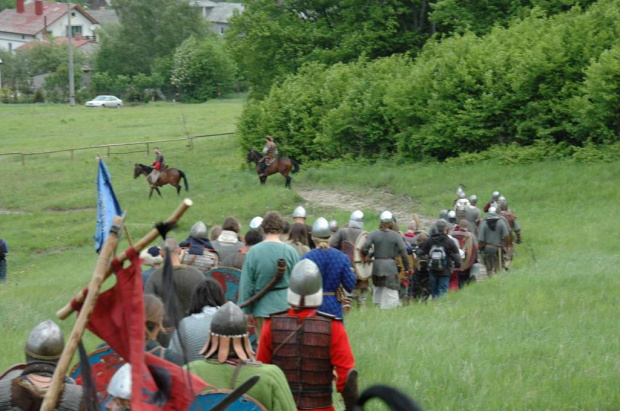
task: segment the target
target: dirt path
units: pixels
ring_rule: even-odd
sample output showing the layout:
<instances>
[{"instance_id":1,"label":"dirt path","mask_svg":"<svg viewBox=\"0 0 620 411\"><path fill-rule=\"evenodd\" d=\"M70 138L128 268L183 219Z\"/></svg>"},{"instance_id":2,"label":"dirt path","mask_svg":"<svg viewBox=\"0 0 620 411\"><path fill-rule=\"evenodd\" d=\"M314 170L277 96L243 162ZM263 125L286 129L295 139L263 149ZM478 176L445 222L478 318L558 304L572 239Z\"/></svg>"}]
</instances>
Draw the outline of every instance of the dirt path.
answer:
<instances>
[{"instance_id":1,"label":"dirt path","mask_svg":"<svg viewBox=\"0 0 620 411\"><path fill-rule=\"evenodd\" d=\"M412 219L412 215L418 207L411 197L403 195L397 195L386 190L382 191L370 190L366 192L357 192L334 190L311 188L299 188L295 191L306 200L307 204L324 208L331 209L345 210L351 212L357 209L370 209L378 213L387 210L391 211L395 216L397 221L401 226L405 225ZM423 216L418 213L418 215L422 230L427 230L431 225L434 220L426 216Z\"/></svg>"}]
</instances>

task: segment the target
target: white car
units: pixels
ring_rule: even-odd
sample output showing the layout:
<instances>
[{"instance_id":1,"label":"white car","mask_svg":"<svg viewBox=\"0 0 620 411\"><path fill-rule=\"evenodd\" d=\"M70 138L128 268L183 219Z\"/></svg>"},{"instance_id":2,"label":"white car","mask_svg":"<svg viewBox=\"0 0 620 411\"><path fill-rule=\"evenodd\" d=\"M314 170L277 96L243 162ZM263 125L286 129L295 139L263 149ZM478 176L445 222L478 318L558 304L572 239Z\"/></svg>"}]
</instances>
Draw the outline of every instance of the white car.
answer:
<instances>
[{"instance_id":1,"label":"white car","mask_svg":"<svg viewBox=\"0 0 620 411\"><path fill-rule=\"evenodd\" d=\"M101 95L94 98L93 100L86 102L85 107L97 107L104 108L102 107L115 108L119 108L123 106L123 101L114 96Z\"/></svg>"}]
</instances>

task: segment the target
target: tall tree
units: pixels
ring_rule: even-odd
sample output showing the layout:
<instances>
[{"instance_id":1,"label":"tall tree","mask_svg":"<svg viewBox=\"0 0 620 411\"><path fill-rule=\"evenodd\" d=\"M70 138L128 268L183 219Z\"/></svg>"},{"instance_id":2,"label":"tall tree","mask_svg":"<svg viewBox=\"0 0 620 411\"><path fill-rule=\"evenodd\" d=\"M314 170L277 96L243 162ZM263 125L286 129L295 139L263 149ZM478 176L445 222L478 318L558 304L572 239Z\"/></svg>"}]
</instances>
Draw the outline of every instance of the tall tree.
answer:
<instances>
[{"instance_id":1,"label":"tall tree","mask_svg":"<svg viewBox=\"0 0 620 411\"><path fill-rule=\"evenodd\" d=\"M256 97L264 96L274 82L280 81L307 62L316 62L330 65L335 63L355 61L361 56L372 59L393 54L418 50L434 29L427 17L430 10L428 0L387 0L380 2L368 0L284 0L276 2L272 0L249 0L243 14L233 17L227 39L238 63L250 82Z\"/></svg>"},{"instance_id":2,"label":"tall tree","mask_svg":"<svg viewBox=\"0 0 620 411\"><path fill-rule=\"evenodd\" d=\"M102 44L101 51L96 61L98 70L115 74L134 75L140 73L150 74L154 62L157 58L172 55L175 49L186 39L193 35L202 36L207 33L207 24L196 8L186 0L114 0L113 4L119 15L120 21L120 27L107 29L102 37Z\"/></svg>"}]
</instances>

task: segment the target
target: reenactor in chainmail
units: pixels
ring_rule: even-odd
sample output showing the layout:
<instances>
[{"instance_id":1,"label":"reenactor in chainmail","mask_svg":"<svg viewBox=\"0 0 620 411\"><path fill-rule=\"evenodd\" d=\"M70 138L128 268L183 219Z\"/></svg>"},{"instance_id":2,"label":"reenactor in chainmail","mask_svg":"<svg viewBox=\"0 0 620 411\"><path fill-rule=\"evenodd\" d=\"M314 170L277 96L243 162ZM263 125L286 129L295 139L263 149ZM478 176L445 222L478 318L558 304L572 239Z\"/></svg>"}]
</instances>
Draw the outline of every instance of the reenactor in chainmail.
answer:
<instances>
[{"instance_id":1,"label":"reenactor in chainmail","mask_svg":"<svg viewBox=\"0 0 620 411\"><path fill-rule=\"evenodd\" d=\"M260 337L257 360L264 363L277 365L284 373L288 382L298 410L333 410L332 399L332 382L336 375L336 390L342 394L346 410L353 410L358 392L354 358L343 323L331 315L319 312L317 308L322 304L323 298L322 275L317 265L312 260L304 259L295 265L290 277L287 299L291 308L280 313L272 314L265 324Z\"/></svg>"},{"instance_id":2,"label":"reenactor in chainmail","mask_svg":"<svg viewBox=\"0 0 620 411\"><path fill-rule=\"evenodd\" d=\"M516 216L508 206L506 198L504 196L500 196L498 200L500 217L504 219L509 226L511 243L521 244L521 228ZM507 270L510 266L515 254L514 246L512 244L509 246L505 245L507 249L504 260L504 266Z\"/></svg>"},{"instance_id":3,"label":"reenactor in chainmail","mask_svg":"<svg viewBox=\"0 0 620 411\"><path fill-rule=\"evenodd\" d=\"M219 264L220 259L218 254L213 247L209 239L207 227L203 222L196 222L191 228L189 237L184 241L179 244L183 251L180 258L182 264L194 267L204 274L213 268L216 268Z\"/></svg>"},{"instance_id":4,"label":"reenactor in chainmail","mask_svg":"<svg viewBox=\"0 0 620 411\"><path fill-rule=\"evenodd\" d=\"M339 250L348 255L348 256L353 267L355 245L359 236L364 230L364 213L360 210L355 210L351 215L347 226L338 230L330 240L330 246ZM361 305L365 304L369 290L369 281L357 278L355 287L352 293L345 293L345 302L343 302L343 308L346 314L350 308L353 300L357 301Z\"/></svg>"},{"instance_id":5,"label":"reenactor in chainmail","mask_svg":"<svg viewBox=\"0 0 620 411\"><path fill-rule=\"evenodd\" d=\"M469 200L469 204L465 210L465 214L464 218L468 221L469 225L468 230L476 235L477 235L478 231L479 221L480 223L481 212L477 205L478 199L476 195L472 195Z\"/></svg>"},{"instance_id":6,"label":"reenactor in chainmail","mask_svg":"<svg viewBox=\"0 0 620 411\"><path fill-rule=\"evenodd\" d=\"M480 224L478 237L479 245L479 249L484 257L486 269L489 276L499 272L503 266L503 255L506 251L506 246L512 246L510 238L510 231L508 225L496 212L495 208L491 207L487 216Z\"/></svg>"},{"instance_id":7,"label":"reenactor in chainmail","mask_svg":"<svg viewBox=\"0 0 620 411\"><path fill-rule=\"evenodd\" d=\"M501 195L499 191L494 191L492 194L491 200L486 203L483 209L484 212L488 214L490 207L494 207L497 209L499 197Z\"/></svg>"},{"instance_id":8,"label":"reenactor in chainmail","mask_svg":"<svg viewBox=\"0 0 620 411\"><path fill-rule=\"evenodd\" d=\"M64 337L59 327L53 321L47 320L34 327L27 340L25 348L26 364L12 367L0 380L0 411L38 411L41 407L45 395L51 384L53 375L64 348ZM82 393L82 387L77 385L68 376L65 380L61 388L55 410L62 411L85 410Z\"/></svg>"}]
</instances>

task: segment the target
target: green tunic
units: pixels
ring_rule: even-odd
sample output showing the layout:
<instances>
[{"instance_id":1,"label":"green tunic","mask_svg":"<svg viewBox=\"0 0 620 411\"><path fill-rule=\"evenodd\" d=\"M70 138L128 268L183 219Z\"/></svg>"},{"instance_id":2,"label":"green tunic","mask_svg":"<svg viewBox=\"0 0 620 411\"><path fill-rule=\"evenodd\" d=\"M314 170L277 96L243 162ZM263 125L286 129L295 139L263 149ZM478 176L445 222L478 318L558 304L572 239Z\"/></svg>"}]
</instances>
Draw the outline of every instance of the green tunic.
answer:
<instances>
[{"instance_id":1,"label":"green tunic","mask_svg":"<svg viewBox=\"0 0 620 411\"><path fill-rule=\"evenodd\" d=\"M243 309L246 314L251 314L256 317L267 318L271 314L288 309L287 296L287 290L289 283L290 271L299 260L299 256L295 249L284 243L264 241L253 246L247 255L243 265L239 288L239 304L248 299L264 288L275 275L277 267L277 260L281 258L285 259L287 263L287 268L283 279L274 286L268 293L255 303Z\"/></svg>"},{"instance_id":2,"label":"green tunic","mask_svg":"<svg viewBox=\"0 0 620 411\"><path fill-rule=\"evenodd\" d=\"M187 367L206 382L218 388L227 389L233 389L238 387L249 378L255 375L260 375L259 382L246 393L259 402L270 411L289 411L297 409L287 381L281 369L274 365L253 362L242 367L233 387L229 386L235 370L235 365L228 363L221 364L214 360L199 360L190 363Z\"/></svg>"}]
</instances>

